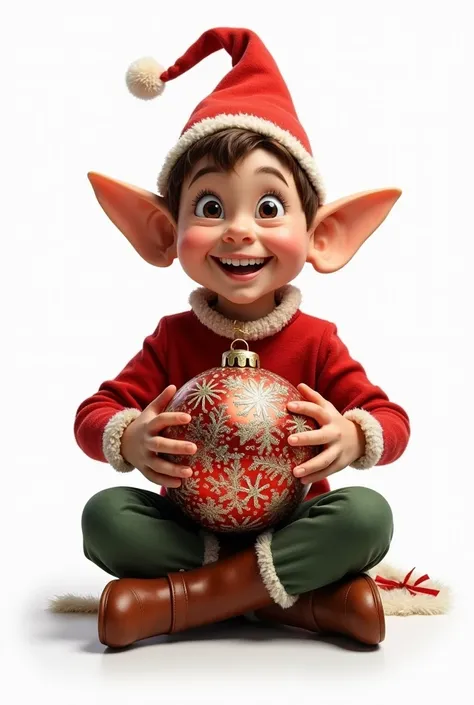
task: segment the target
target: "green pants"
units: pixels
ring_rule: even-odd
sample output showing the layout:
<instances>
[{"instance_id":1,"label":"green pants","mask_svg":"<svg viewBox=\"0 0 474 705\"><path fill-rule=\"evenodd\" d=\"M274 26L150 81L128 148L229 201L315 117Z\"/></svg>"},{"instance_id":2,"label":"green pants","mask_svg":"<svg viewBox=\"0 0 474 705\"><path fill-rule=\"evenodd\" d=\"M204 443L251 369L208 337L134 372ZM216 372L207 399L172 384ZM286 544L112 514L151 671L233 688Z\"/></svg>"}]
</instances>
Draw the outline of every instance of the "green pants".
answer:
<instances>
[{"instance_id":1,"label":"green pants","mask_svg":"<svg viewBox=\"0 0 474 705\"><path fill-rule=\"evenodd\" d=\"M164 576L168 573L196 568L252 544L256 546L262 574L274 600L283 606L291 605L299 594L332 583L346 575L367 571L379 563L388 552L393 533L393 521L390 506L378 492L362 487L350 487L338 489L302 503L290 518L270 532L259 534L208 534L184 515L171 500L154 492L130 487L115 487L98 492L87 502L82 517L85 556L112 576L151 578Z\"/></svg>"}]
</instances>

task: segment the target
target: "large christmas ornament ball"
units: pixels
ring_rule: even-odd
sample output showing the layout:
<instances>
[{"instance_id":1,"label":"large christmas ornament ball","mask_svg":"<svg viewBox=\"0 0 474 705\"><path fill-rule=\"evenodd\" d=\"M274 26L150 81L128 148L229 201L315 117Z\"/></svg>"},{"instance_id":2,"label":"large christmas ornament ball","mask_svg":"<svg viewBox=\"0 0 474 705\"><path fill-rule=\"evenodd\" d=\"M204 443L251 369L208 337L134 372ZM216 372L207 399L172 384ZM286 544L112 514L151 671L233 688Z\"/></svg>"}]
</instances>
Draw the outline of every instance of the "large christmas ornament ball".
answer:
<instances>
[{"instance_id":1,"label":"large christmas ornament ball","mask_svg":"<svg viewBox=\"0 0 474 705\"><path fill-rule=\"evenodd\" d=\"M214 532L238 532L261 531L275 525L289 515L305 497L309 488L293 475L293 469L319 452L318 446L290 446L287 439L291 433L307 431L318 427L314 419L290 412L287 408L288 402L303 399L297 389L285 379L260 367L259 356L248 349L244 350L233 348L238 339L233 341L231 349L223 354L221 366L210 369L195 377L178 390L166 410L191 414L190 424L169 427L162 432L165 437L195 442L198 451L193 455L160 454L160 456L179 464L189 465L193 471L192 477L183 479L180 488L168 488L168 496L177 503L185 514L205 528Z\"/></svg>"}]
</instances>

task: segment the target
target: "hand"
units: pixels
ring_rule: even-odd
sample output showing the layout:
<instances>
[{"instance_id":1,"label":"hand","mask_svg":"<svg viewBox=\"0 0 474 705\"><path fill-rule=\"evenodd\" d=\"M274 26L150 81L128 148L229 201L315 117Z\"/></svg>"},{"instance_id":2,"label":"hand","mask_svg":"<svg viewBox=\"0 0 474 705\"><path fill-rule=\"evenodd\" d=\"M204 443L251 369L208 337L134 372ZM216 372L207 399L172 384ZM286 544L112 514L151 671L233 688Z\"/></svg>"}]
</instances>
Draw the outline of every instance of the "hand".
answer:
<instances>
[{"instance_id":1,"label":"hand","mask_svg":"<svg viewBox=\"0 0 474 705\"><path fill-rule=\"evenodd\" d=\"M196 445L182 440L168 439L159 435L160 431L169 426L188 424L191 420L191 415L178 412L162 412L166 407L176 392L176 385L170 385L144 409L140 415L126 428L122 436L121 453L125 460L138 469L147 479L156 484L171 488L179 488L183 481L179 478L189 478L192 474L191 468L173 463L157 456L156 453L162 453L182 455L193 455L197 450Z\"/></svg>"},{"instance_id":2,"label":"hand","mask_svg":"<svg viewBox=\"0 0 474 705\"><path fill-rule=\"evenodd\" d=\"M296 434L297 441L292 441L293 436L289 436L288 441L291 446L308 445L324 445L324 449L315 457L294 469L294 475L301 478L302 483L307 484L317 482L345 468L363 455L365 451L365 437L359 425L347 419L328 401L304 383L298 385L298 390L306 400L299 402L289 402L288 410L311 417L320 425L319 429Z\"/></svg>"}]
</instances>

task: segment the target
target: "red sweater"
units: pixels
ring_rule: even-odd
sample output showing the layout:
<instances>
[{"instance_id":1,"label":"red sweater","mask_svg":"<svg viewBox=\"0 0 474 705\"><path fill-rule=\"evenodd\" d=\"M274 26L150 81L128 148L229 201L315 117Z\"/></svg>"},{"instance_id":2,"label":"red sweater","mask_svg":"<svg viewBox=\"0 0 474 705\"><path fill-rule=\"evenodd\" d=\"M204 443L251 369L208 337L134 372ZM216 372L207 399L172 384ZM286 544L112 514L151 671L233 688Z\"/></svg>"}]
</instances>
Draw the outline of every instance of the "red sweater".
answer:
<instances>
[{"instance_id":1,"label":"red sweater","mask_svg":"<svg viewBox=\"0 0 474 705\"><path fill-rule=\"evenodd\" d=\"M260 355L261 366L285 378L295 386L303 382L316 390L343 414L355 409L364 411L351 413L364 430L366 441L366 455L352 466L364 468L391 463L401 456L407 445L410 432L408 416L401 407L390 401L382 389L369 381L361 364L351 358L347 348L338 336L336 326L329 322L304 313L298 308L284 327L273 335L249 342L249 348ZM153 333L145 338L142 348L114 379L103 382L96 393L83 401L77 410L74 426L75 438L81 449L91 458L103 462L109 462L104 452L104 431L111 418L129 409L142 411L168 384L174 384L178 389L193 377L210 368L219 366L222 353L230 348L230 339L216 333L198 320L193 310L162 317ZM326 492L331 488L327 480L312 485L307 499ZM120 455L120 439L125 423L115 444L115 455ZM127 417L129 424L133 418Z\"/></svg>"}]
</instances>

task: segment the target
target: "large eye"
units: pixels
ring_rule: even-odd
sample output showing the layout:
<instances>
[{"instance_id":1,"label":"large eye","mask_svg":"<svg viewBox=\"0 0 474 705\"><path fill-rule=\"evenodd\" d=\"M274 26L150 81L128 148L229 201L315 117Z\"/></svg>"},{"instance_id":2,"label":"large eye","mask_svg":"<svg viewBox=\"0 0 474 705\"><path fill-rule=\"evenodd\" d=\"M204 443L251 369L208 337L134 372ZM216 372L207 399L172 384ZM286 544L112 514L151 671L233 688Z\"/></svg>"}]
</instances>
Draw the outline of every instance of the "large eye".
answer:
<instances>
[{"instance_id":1,"label":"large eye","mask_svg":"<svg viewBox=\"0 0 474 705\"><path fill-rule=\"evenodd\" d=\"M194 212L197 217L219 219L224 218L224 209L219 199L215 196L211 194L204 195L197 201Z\"/></svg>"},{"instance_id":2,"label":"large eye","mask_svg":"<svg viewBox=\"0 0 474 705\"><path fill-rule=\"evenodd\" d=\"M256 218L268 219L285 216L285 208L279 198L274 195L266 195L261 198L256 207Z\"/></svg>"}]
</instances>

